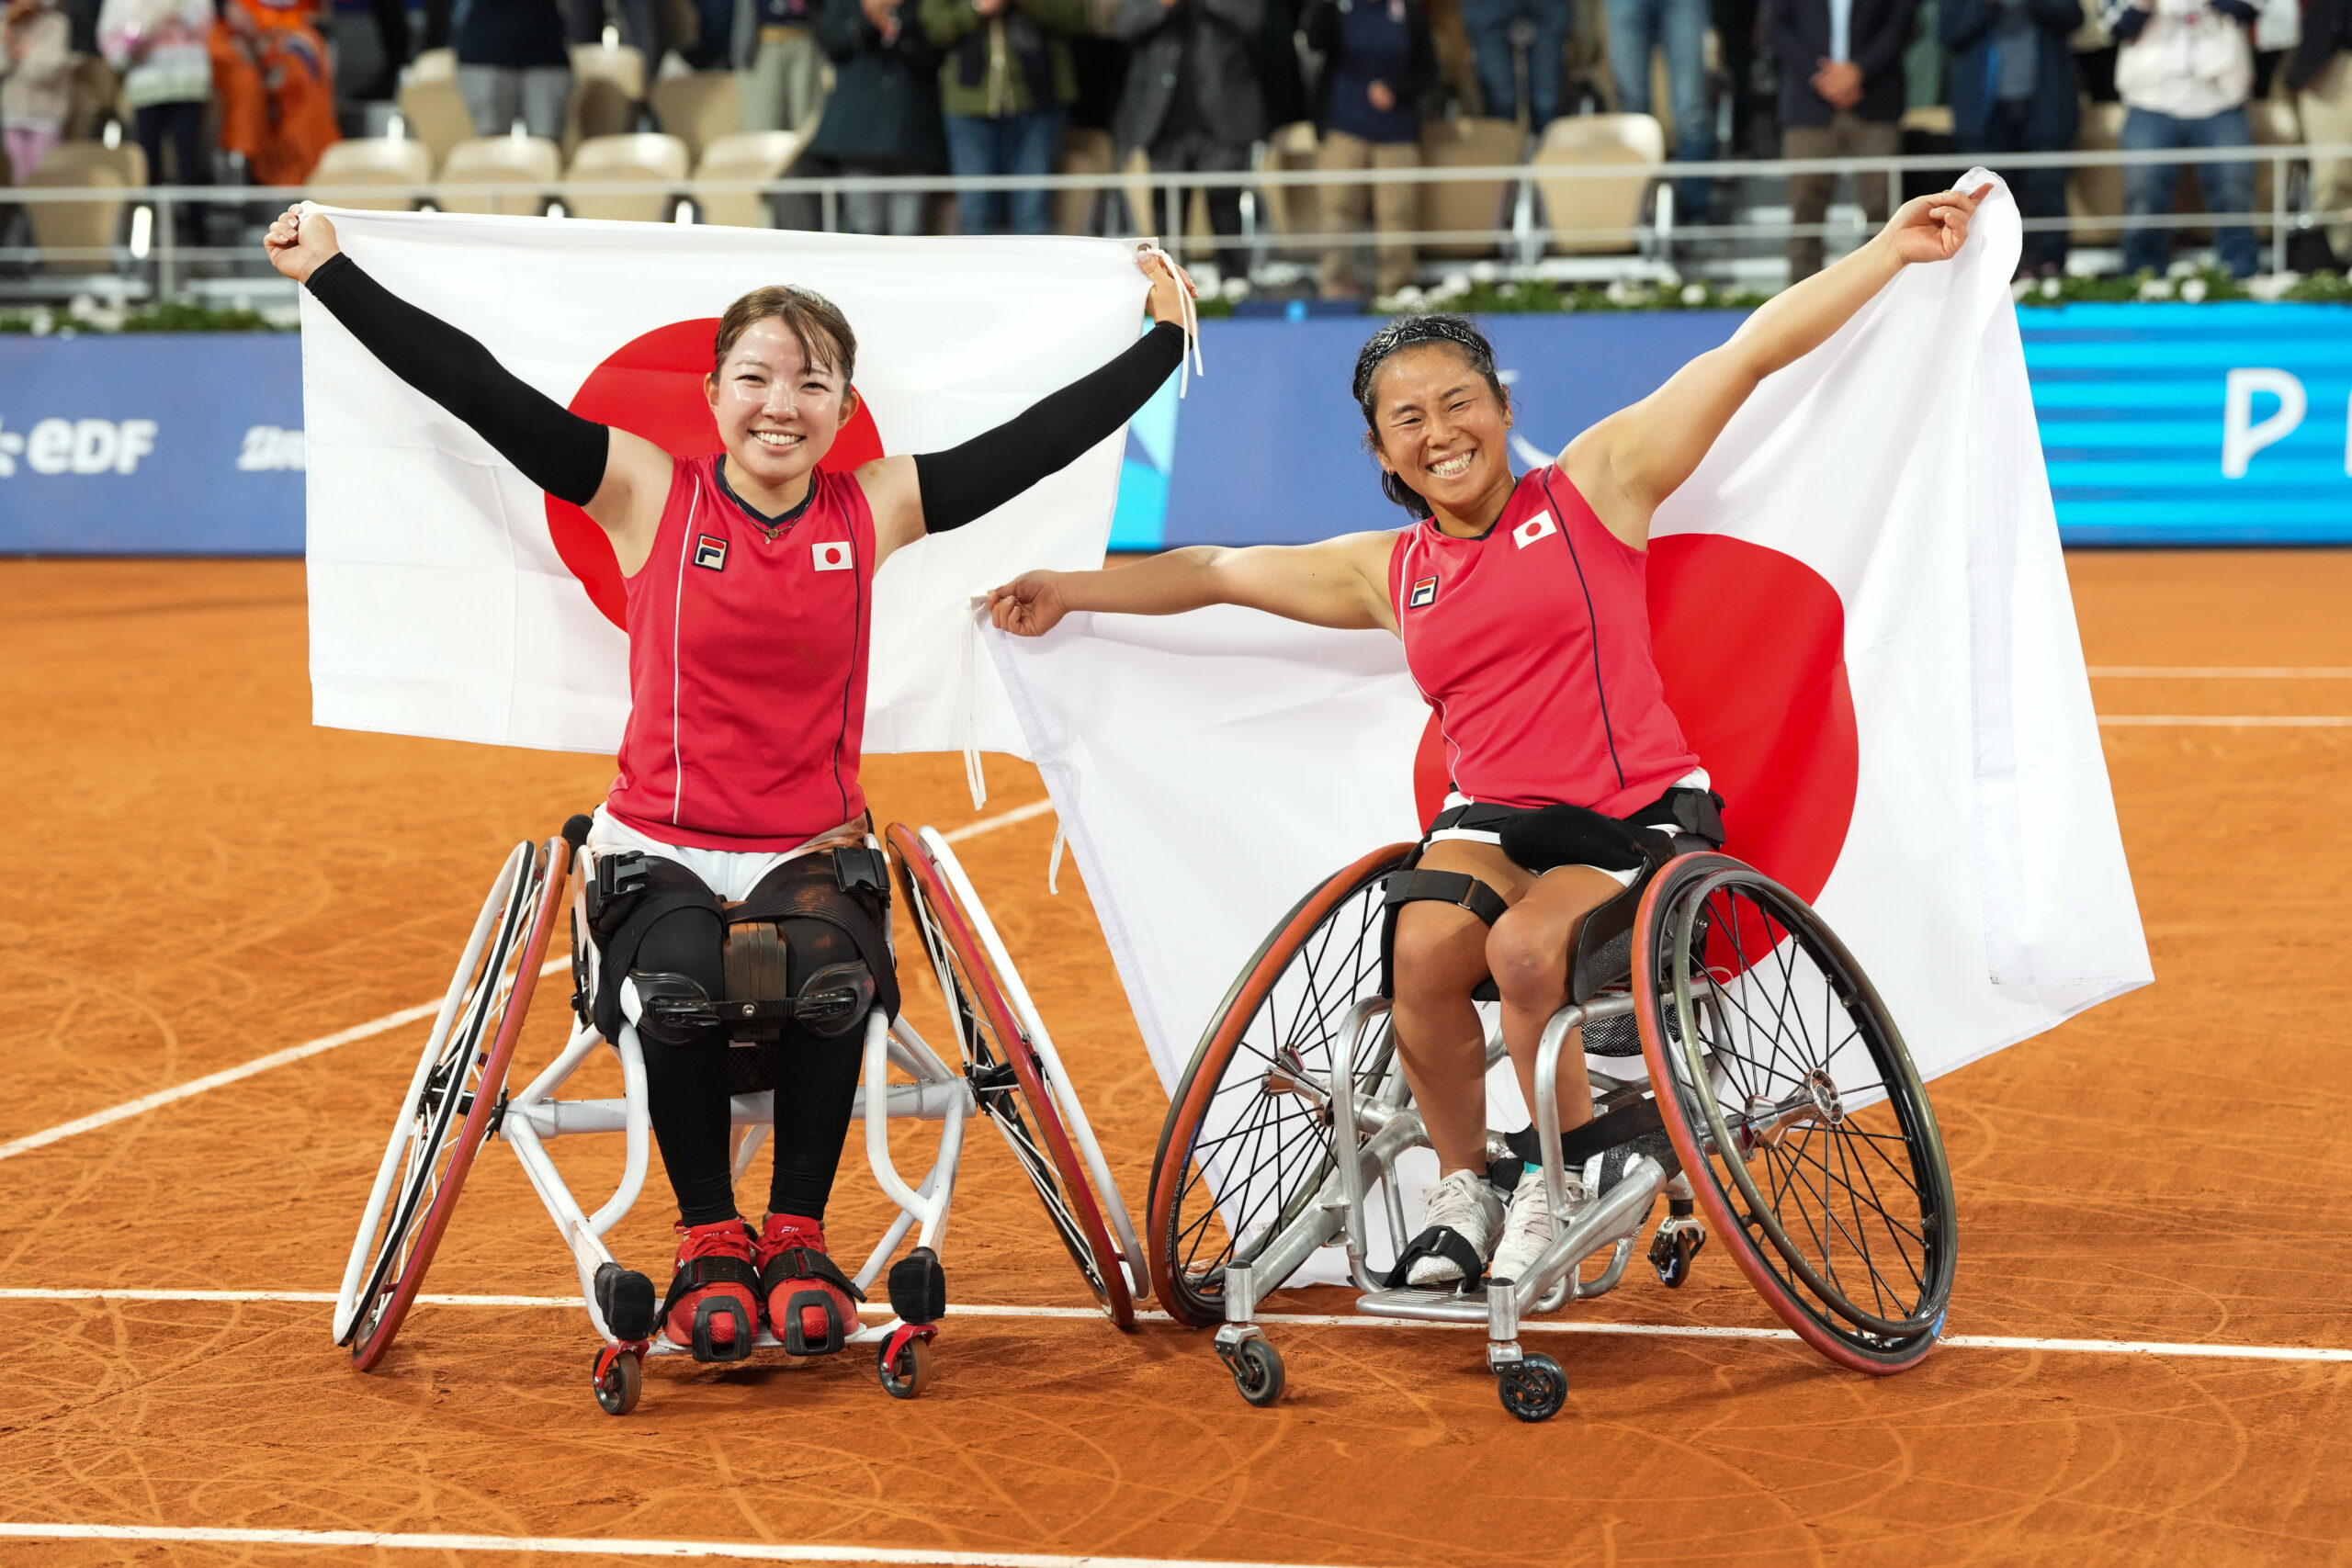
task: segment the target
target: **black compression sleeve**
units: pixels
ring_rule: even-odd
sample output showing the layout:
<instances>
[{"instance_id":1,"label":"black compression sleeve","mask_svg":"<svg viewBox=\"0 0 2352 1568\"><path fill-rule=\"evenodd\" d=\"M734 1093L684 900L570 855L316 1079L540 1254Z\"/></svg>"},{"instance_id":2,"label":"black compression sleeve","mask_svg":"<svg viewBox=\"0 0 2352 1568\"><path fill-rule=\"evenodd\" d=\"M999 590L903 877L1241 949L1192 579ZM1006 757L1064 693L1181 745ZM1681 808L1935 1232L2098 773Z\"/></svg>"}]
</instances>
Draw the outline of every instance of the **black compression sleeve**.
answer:
<instances>
[{"instance_id":1,"label":"black compression sleeve","mask_svg":"<svg viewBox=\"0 0 2352 1568\"><path fill-rule=\"evenodd\" d=\"M306 283L311 292L387 367L469 425L536 485L560 499L584 506L602 484L610 445L607 427L572 413L504 369L478 340L395 296L340 252L313 270Z\"/></svg>"},{"instance_id":2,"label":"black compression sleeve","mask_svg":"<svg viewBox=\"0 0 2352 1568\"><path fill-rule=\"evenodd\" d=\"M988 513L1090 450L1136 412L1183 358L1186 342L1181 326L1162 321L1108 364L1035 403L1011 421L947 451L917 455L914 459L926 531L936 535Z\"/></svg>"}]
</instances>

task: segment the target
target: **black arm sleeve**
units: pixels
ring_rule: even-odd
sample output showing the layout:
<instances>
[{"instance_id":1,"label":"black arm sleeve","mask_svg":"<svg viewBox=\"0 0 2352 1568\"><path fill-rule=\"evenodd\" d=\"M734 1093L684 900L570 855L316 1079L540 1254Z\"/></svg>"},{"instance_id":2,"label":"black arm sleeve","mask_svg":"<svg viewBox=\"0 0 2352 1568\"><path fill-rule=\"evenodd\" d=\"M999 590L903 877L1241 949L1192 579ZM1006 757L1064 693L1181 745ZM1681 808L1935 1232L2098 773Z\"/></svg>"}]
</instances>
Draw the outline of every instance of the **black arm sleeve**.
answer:
<instances>
[{"instance_id":1,"label":"black arm sleeve","mask_svg":"<svg viewBox=\"0 0 2352 1568\"><path fill-rule=\"evenodd\" d=\"M469 425L536 485L559 499L584 506L602 484L609 451L609 429L570 412L502 367L480 342L439 319L397 298L340 252L313 270L306 283L311 292L387 367Z\"/></svg>"},{"instance_id":2,"label":"black arm sleeve","mask_svg":"<svg viewBox=\"0 0 2352 1568\"><path fill-rule=\"evenodd\" d=\"M1106 365L1037 402L1009 422L947 451L917 455L914 459L926 531L934 534L957 527L990 512L1080 457L1132 417L1182 360L1186 344L1182 327L1163 321Z\"/></svg>"}]
</instances>

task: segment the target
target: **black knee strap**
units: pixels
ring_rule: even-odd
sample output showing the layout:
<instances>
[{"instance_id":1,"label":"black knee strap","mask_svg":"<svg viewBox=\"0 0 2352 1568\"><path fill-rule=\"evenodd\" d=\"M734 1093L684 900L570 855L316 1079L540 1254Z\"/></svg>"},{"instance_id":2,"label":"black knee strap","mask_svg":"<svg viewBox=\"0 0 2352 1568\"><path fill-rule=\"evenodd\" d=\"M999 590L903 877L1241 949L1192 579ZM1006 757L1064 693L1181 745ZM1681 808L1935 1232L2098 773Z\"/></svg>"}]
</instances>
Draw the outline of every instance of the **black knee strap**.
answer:
<instances>
[{"instance_id":1,"label":"black knee strap","mask_svg":"<svg viewBox=\"0 0 2352 1568\"><path fill-rule=\"evenodd\" d=\"M1464 1287L1475 1286L1485 1274L1485 1262L1476 1247L1453 1227L1434 1225L1419 1234L1399 1256L1386 1281L1390 1290L1408 1287L1413 1264L1426 1258L1442 1258L1452 1261L1461 1269Z\"/></svg>"},{"instance_id":2,"label":"black knee strap","mask_svg":"<svg viewBox=\"0 0 2352 1568\"><path fill-rule=\"evenodd\" d=\"M1401 870L1388 877L1382 908L1392 910L1411 902L1434 901L1461 908L1491 927L1509 906L1487 884L1464 873L1415 869Z\"/></svg>"},{"instance_id":3,"label":"black knee strap","mask_svg":"<svg viewBox=\"0 0 2352 1568\"><path fill-rule=\"evenodd\" d=\"M888 919L888 884L873 867L878 857L862 843L803 856L779 865L759 883L745 900L724 912L729 926L808 919L831 924L849 938L867 971L865 982L847 973L834 976L823 988L854 990L864 982L872 986L871 1005L881 1007L887 1018L895 1019L899 1011L899 994L887 927ZM846 1023L832 1032L843 1032L864 1015L866 1007L836 998L804 1021L821 1033L820 1021L835 1021L842 1004L854 1007ZM803 982L803 989L826 976L820 968Z\"/></svg>"},{"instance_id":4,"label":"black knee strap","mask_svg":"<svg viewBox=\"0 0 2352 1568\"><path fill-rule=\"evenodd\" d=\"M620 982L635 968L639 950L657 921L680 909L707 909L716 923L720 918L720 901L703 882L681 863L639 851L600 854L585 897L590 928L601 949L600 982L592 1005L592 1021L607 1040L617 1040L625 1019L619 998Z\"/></svg>"},{"instance_id":5,"label":"black knee strap","mask_svg":"<svg viewBox=\"0 0 2352 1568\"><path fill-rule=\"evenodd\" d=\"M1587 1164L1593 1156L1637 1140L1646 1134L1663 1133L1664 1122L1657 1100L1645 1097L1605 1115L1597 1115L1582 1125L1560 1135L1563 1167L1573 1172ZM1541 1144L1535 1129L1532 1126L1505 1135L1506 1143L1530 1168L1541 1163ZM1669 1157L1667 1162L1669 1175L1679 1166Z\"/></svg>"}]
</instances>

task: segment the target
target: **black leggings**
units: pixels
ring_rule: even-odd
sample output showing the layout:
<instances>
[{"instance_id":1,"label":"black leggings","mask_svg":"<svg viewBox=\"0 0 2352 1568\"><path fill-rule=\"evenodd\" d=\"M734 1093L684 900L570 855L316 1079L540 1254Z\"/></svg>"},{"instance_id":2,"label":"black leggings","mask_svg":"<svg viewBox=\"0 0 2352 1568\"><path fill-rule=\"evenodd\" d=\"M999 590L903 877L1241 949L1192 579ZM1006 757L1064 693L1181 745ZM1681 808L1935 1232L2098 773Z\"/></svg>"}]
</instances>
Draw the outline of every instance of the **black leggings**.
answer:
<instances>
[{"instance_id":1,"label":"black leggings","mask_svg":"<svg viewBox=\"0 0 2352 1568\"><path fill-rule=\"evenodd\" d=\"M865 1032L862 1027L828 1039L794 1026L778 1041L762 1047L768 1081L783 1087L775 1093L774 1157L768 1212L822 1219L832 1187L859 1078ZM684 1046L643 1043L651 1124L684 1222L691 1226L722 1222L738 1214L729 1160L729 1045L722 1031L713 1030L706 1041ZM656 920L643 940L633 968L688 976L715 998L726 995L720 919L716 911L684 908ZM856 949L846 934L825 920L792 919L780 922L797 965L856 961Z\"/></svg>"}]
</instances>

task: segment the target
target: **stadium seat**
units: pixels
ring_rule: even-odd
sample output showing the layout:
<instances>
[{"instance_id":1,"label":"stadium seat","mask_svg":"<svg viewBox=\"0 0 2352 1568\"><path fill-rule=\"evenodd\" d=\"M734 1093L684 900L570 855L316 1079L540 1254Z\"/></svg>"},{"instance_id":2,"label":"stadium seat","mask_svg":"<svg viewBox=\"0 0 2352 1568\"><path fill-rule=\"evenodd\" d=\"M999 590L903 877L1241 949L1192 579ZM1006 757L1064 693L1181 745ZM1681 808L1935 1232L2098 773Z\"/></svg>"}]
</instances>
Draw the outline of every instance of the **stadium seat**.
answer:
<instances>
[{"instance_id":1,"label":"stadium seat","mask_svg":"<svg viewBox=\"0 0 2352 1568\"><path fill-rule=\"evenodd\" d=\"M406 74L410 82L454 81L457 64L455 49L446 48L421 51L412 62Z\"/></svg>"},{"instance_id":2,"label":"stadium seat","mask_svg":"<svg viewBox=\"0 0 2352 1568\"><path fill-rule=\"evenodd\" d=\"M1116 166L1115 144L1109 130L1090 127L1069 127L1064 130L1055 172L1063 175L1109 175ZM1107 226L1102 218L1111 193L1106 186L1093 189L1065 189L1055 193L1055 228L1058 233L1080 235L1101 232Z\"/></svg>"},{"instance_id":3,"label":"stadium seat","mask_svg":"<svg viewBox=\"0 0 2352 1568\"><path fill-rule=\"evenodd\" d=\"M398 101L408 136L424 146L436 163L443 162L458 144L476 137L471 117L454 82L454 51L435 51L420 57L410 79L401 87ZM424 66L427 57L448 56L448 73L428 73Z\"/></svg>"},{"instance_id":4,"label":"stadium seat","mask_svg":"<svg viewBox=\"0 0 2352 1568\"><path fill-rule=\"evenodd\" d=\"M663 221L669 215L672 193L687 179L689 163L685 144L674 136L659 133L633 133L590 137L580 143L566 172L567 180L641 183L647 187L645 194L584 195L565 199L571 216L579 218L650 221Z\"/></svg>"},{"instance_id":5,"label":"stadium seat","mask_svg":"<svg viewBox=\"0 0 2352 1568\"><path fill-rule=\"evenodd\" d=\"M120 77L100 55L83 55L76 57L72 78L68 114L64 130L66 140L96 140L108 118L128 123L132 117L121 100Z\"/></svg>"},{"instance_id":6,"label":"stadium seat","mask_svg":"<svg viewBox=\"0 0 2352 1568\"><path fill-rule=\"evenodd\" d=\"M1650 164L1663 161L1666 144L1662 122L1648 114L1565 116L1551 122L1532 162L1539 171L1536 181L1554 235L1550 247L1555 253L1583 254L1632 253L1636 247L1633 235L1607 231L1631 231L1642 222L1651 180L1642 174L1621 178L1544 178L1540 172L1544 167Z\"/></svg>"},{"instance_id":7,"label":"stadium seat","mask_svg":"<svg viewBox=\"0 0 2352 1568\"><path fill-rule=\"evenodd\" d=\"M790 130L733 132L715 137L702 152L695 173L697 180L768 180L782 177L800 153L801 138ZM707 193L697 188L691 191L701 223L757 229L774 226L767 198L754 191L717 191Z\"/></svg>"},{"instance_id":8,"label":"stadium seat","mask_svg":"<svg viewBox=\"0 0 2352 1568\"><path fill-rule=\"evenodd\" d=\"M2068 206L2075 221L2071 238L2075 244L2112 245L2120 240L2120 229L2114 221L2122 212L2122 178L2119 166L2080 167L2069 172ZM2086 99L2083 103L2075 146L2078 151L2114 151L2120 146L2120 130L2126 112L2121 103L2098 104Z\"/></svg>"},{"instance_id":9,"label":"stadium seat","mask_svg":"<svg viewBox=\"0 0 2352 1568\"><path fill-rule=\"evenodd\" d=\"M25 203L44 270L71 273L109 270L127 204L122 198L101 197L86 200ZM65 141L52 148L24 186L34 188L130 188L148 183L144 152L130 141L111 149L97 141Z\"/></svg>"},{"instance_id":10,"label":"stadium seat","mask_svg":"<svg viewBox=\"0 0 2352 1568\"><path fill-rule=\"evenodd\" d=\"M635 48L617 45L573 45L571 53L574 79L564 139L565 149L575 152L585 140L635 132L645 92L646 70L643 53Z\"/></svg>"},{"instance_id":11,"label":"stadium seat","mask_svg":"<svg viewBox=\"0 0 2352 1568\"><path fill-rule=\"evenodd\" d=\"M438 178L443 186L529 184L535 187L551 185L560 176L561 160L558 143L544 138L504 136L467 140L450 151ZM438 204L447 211L486 214L536 215L542 210L547 197L544 189L474 195L448 192L438 197Z\"/></svg>"},{"instance_id":12,"label":"stadium seat","mask_svg":"<svg viewBox=\"0 0 2352 1568\"><path fill-rule=\"evenodd\" d=\"M1515 121L1464 117L1425 124L1421 139L1424 165L1434 167L1478 167L1520 164L1524 135ZM1420 224L1425 231L1482 230L1507 227L1511 181L1437 181L1421 186ZM1481 241L1422 245L1422 254L1436 256L1476 256L1490 254L1497 248L1493 243Z\"/></svg>"},{"instance_id":13,"label":"stadium seat","mask_svg":"<svg viewBox=\"0 0 2352 1568\"><path fill-rule=\"evenodd\" d=\"M424 141L403 138L345 139L324 149L309 182L322 187L423 186L434 177L434 156ZM327 198L331 205L367 210L411 210L419 197L408 192L370 197L335 189Z\"/></svg>"},{"instance_id":14,"label":"stadium seat","mask_svg":"<svg viewBox=\"0 0 2352 1568\"><path fill-rule=\"evenodd\" d=\"M741 131L742 114L737 83L732 72L708 71L669 76L653 84L648 101L661 130L684 141L691 157L699 161L715 141Z\"/></svg>"}]
</instances>

